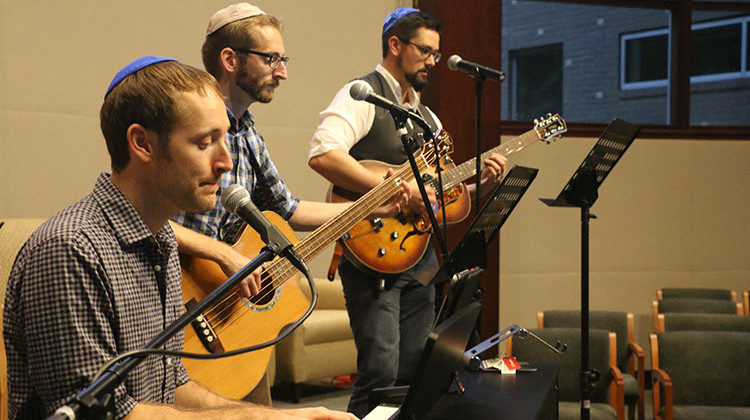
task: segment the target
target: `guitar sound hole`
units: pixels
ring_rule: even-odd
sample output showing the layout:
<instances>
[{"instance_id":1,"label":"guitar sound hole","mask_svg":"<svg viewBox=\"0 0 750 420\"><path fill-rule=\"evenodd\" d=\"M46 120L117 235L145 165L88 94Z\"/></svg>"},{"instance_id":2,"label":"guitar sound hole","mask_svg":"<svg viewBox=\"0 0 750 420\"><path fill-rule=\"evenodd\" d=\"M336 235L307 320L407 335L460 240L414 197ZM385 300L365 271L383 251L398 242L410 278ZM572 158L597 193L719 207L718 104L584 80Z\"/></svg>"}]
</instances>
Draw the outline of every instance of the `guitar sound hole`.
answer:
<instances>
[{"instance_id":1,"label":"guitar sound hole","mask_svg":"<svg viewBox=\"0 0 750 420\"><path fill-rule=\"evenodd\" d=\"M268 276L263 278L261 282L261 286L259 294L248 299L252 304L261 306L266 305L274 301L275 296L278 292L277 288L273 284L273 279Z\"/></svg>"}]
</instances>

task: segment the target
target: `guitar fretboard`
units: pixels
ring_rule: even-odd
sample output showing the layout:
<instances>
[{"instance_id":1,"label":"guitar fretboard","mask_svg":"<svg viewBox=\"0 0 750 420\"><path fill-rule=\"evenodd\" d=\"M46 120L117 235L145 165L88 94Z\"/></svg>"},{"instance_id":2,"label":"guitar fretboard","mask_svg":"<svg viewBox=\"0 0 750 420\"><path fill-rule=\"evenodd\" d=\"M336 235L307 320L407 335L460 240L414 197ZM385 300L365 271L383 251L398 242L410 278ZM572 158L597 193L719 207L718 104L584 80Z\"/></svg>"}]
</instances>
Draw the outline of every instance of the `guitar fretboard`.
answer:
<instances>
[{"instance_id":1,"label":"guitar fretboard","mask_svg":"<svg viewBox=\"0 0 750 420\"><path fill-rule=\"evenodd\" d=\"M414 177L409 163L397 169L393 175L361 197L337 216L322 225L295 245L294 249L304 260L308 261L318 255L336 240L342 237L349 229L372 213L375 209L388 201L401 187L402 181L409 181ZM285 259L280 258L271 262L266 268L263 274L264 277L270 275L272 279L272 284L275 289L298 271L292 264ZM416 158L417 166L420 172L424 171L434 160L434 153L424 153Z\"/></svg>"},{"instance_id":2,"label":"guitar fretboard","mask_svg":"<svg viewBox=\"0 0 750 420\"><path fill-rule=\"evenodd\" d=\"M519 151L540 139L536 131L532 129L517 137L488 151L481 154L481 161L488 159L494 153L498 153L506 156ZM443 172L442 176L443 188L443 192L460 184L476 174L476 158L472 158L453 168ZM430 181L430 185L436 190L438 190L438 181L436 177Z\"/></svg>"}]
</instances>

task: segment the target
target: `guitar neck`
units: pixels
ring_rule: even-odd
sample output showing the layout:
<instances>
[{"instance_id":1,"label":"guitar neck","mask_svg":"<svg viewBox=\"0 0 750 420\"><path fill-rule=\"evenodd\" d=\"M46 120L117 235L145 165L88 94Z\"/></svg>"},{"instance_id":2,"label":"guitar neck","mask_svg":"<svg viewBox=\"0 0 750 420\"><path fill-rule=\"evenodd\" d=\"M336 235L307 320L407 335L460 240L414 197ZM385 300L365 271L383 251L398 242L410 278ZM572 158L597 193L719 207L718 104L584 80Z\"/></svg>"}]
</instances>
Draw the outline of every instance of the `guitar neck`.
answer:
<instances>
[{"instance_id":1,"label":"guitar neck","mask_svg":"<svg viewBox=\"0 0 750 420\"><path fill-rule=\"evenodd\" d=\"M481 160L483 161L489 158L494 152L506 156L517 152L540 139L536 131L532 129L513 139L481 154ZM442 173L443 190L447 190L460 184L476 174L476 158L472 158L453 168ZM437 180L433 180L433 187L437 189Z\"/></svg>"},{"instance_id":2,"label":"guitar neck","mask_svg":"<svg viewBox=\"0 0 750 420\"><path fill-rule=\"evenodd\" d=\"M393 175L361 197L338 215L322 225L297 243L293 248L306 262L318 255L336 240L340 238L356 224L371 214L374 210L388 201L401 187L401 183L413 179L413 173L408 163L398 168ZM285 259L276 259L265 268L264 274L272 277L274 286L279 286L290 277L297 273L297 269ZM423 171L431 164L420 155L417 159L417 165L420 171Z\"/></svg>"}]
</instances>

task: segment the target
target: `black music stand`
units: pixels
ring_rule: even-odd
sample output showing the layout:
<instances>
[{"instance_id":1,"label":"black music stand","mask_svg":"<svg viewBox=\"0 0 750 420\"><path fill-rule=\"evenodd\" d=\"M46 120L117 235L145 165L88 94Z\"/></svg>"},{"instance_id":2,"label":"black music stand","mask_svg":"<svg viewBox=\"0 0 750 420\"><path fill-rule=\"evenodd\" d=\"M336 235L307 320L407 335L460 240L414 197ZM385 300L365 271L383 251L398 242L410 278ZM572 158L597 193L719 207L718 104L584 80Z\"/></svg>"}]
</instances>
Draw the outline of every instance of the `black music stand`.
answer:
<instances>
[{"instance_id":1,"label":"black music stand","mask_svg":"<svg viewBox=\"0 0 750 420\"><path fill-rule=\"evenodd\" d=\"M461 273L478 267L483 269L487 268L486 251L488 245L495 237L506 220L537 175L538 169L519 166L514 166L494 189L475 219L438 271L432 278L428 284L441 284L452 280ZM481 288L477 283L475 290L463 290L473 296L475 301L481 301ZM481 341L479 328L475 328L470 339L471 347ZM446 301L450 296L449 292L443 298L440 308L446 307ZM439 324L441 317L439 312L435 324ZM459 306L452 310L461 310Z\"/></svg>"},{"instance_id":2,"label":"black music stand","mask_svg":"<svg viewBox=\"0 0 750 420\"><path fill-rule=\"evenodd\" d=\"M537 175L538 169L519 166L514 166L494 189L489 198L457 245L445 260L443 264L428 284L438 284L449 281L458 273L474 267L486 268L486 247L495 237L506 220Z\"/></svg>"},{"instance_id":3,"label":"black music stand","mask_svg":"<svg viewBox=\"0 0 750 420\"><path fill-rule=\"evenodd\" d=\"M550 207L580 207L581 211L581 369L580 375L581 397L581 420L590 420L590 396L593 384L598 379L599 373L594 370L590 369L589 354L589 220L596 217L589 212L598 197L598 189L612 169L632 143L641 128L615 117L604 131L597 142L568 182L556 199L539 199Z\"/></svg>"}]
</instances>

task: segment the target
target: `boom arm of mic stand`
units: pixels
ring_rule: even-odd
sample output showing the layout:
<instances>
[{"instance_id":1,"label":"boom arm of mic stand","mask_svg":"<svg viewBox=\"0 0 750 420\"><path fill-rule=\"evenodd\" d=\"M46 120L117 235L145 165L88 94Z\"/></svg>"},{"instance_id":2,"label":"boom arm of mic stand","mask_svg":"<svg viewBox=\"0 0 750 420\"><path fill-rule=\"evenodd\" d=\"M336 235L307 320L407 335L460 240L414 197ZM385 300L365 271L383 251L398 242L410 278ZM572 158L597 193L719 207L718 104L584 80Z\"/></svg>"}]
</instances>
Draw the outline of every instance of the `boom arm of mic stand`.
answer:
<instances>
[{"instance_id":1,"label":"boom arm of mic stand","mask_svg":"<svg viewBox=\"0 0 750 420\"><path fill-rule=\"evenodd\" d=\"M126 378L128 373L140 363L146 356L128 358L120 364L109 369L92 383L89 387L78 393L71 403L58 409L49 419L65 419L74 420L80 411L91 410L101 407L100 401L109 397L117 386ZM161 332L142 347L144 349L155 349L161 347L172 337L188 325L203 311L216 303L227 293L241 282L246 277L266 262L270 261L276 256L268 247L264 247L256 258L234 274L221 285Z\"/></svg>"}]
</instances>

